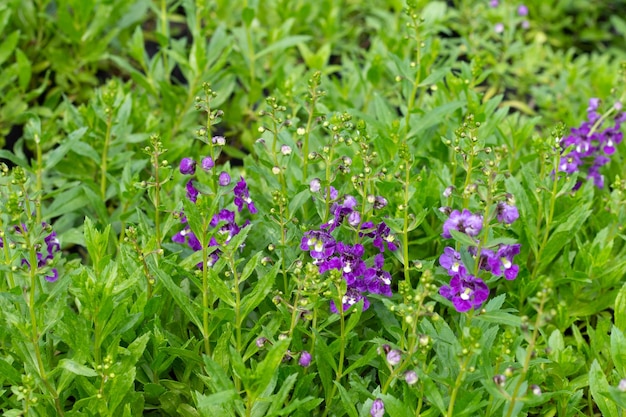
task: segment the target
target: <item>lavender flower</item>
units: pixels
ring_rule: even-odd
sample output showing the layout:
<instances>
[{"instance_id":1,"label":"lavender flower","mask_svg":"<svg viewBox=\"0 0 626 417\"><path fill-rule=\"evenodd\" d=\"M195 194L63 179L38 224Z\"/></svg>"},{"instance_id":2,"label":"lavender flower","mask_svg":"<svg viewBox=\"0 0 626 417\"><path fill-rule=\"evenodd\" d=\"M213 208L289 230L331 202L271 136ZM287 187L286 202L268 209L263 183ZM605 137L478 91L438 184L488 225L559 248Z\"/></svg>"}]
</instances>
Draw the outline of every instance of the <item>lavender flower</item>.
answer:
<instances>
[{"instance_id":1,"label":"lavender flower","mask_svg":"<svg viewBox=\"0 0 626 417\"><path fill-rule=\"evenodd\" d=\"M308 231L303 236L300 247L303 251L310 251L311 258L318 259L325 259L329 258L335 253L336 243L333 237L327 231Z\"/></svg>"},{"instance_id":2,"label":"lavender flower","mask_svg":"<svg viewBox=\"0 0 626 417\"><path fill-rule=\"evenodd\" d=\"M363 280L366 286L366 290L370 293L384 295L390 297L392 296L391 283L391 274L383 269L384 261L384 256L380 253L375 256L374 264L373 267L366 269L363 276Z\"/></svg>"},{"instance_id":3,"label":"lavender flower","mask_svg":"<svg viewBox=\"0 0 626 417\"><path fill-rule=\"evenodd\" d=\"M302 351L299 358L298 363L300 366L305 367L305 368L310 366L312 358L311 354L307 351Z\"/></svg>"},{"instance_id":4,"label":"lavender flower","mask_svg":"<svg viewBox=\"0 0 626 417\"><path fill-rule=\"evenodd\" d=\"M527 6L522 4L517 8L517 12L519 16L527 16L529 11Z\"/></svg>"},{"instance_id":5,"label":"lavender flower","mask_svg":"<svg viewBox=\"0 0 626 417\"><path fill-rule=\"evenodd\" d=\"M226 141L225 142L225 138L222 136L213 136L212 139L212 143L215 145L220 146L224 146Z\"/></svg>"},{"instance_id":6,"label":"lavender flower","mask_svg":"<svg viewBox=\"0 0 626 417\"><path fill-rule=\"evenodd\" d=\"M383 222L376 225L372 222L366 222L361 225L361 230L370 230L367 232L361 232L359 236L365 236L373 238L373 246L377 248L383 253L385 249L385 243L387 243L387 249L391 251L397 250L398 246L394 243L395 237L391 232L390 228Z\"/></svg>"},{"instance_id":7,"label":"lavender flower","mask_svg":"<svg viewBox=\"0 0 626 417\"><path fill-rule=\"evenodd\" d=\"M367 310L370 304L369 300L357 289L353 287L348 287L346 293L342 299L342 303L343 311L347 310L353 305L357 303L362 300L364 301L363 307L363 311ZM338 313L338 310L335 304L334 300L331 300L330 307L332 313Z\"/></svg>"},{"instance_id":8,"label":"lavender flower","mask_svg":"<svg viewBox=\"0 0 626 417\"><path fill-rule=\"evenodd\" d=\"M485 283L479 278L465 273L457 273L452 278L449 285L440 286L439 294L452 302L455 308L459 312L466 312L473 308L479 307L487 300L489 293L489 289Z\"/></svg>"},{"instance_id":9,"label":"lavender flower","mask_svg":"<svg viewBox=\"0 0 626 417\"><path fill-rule=\"evenodd\" d=\"M193 184L193 180L189 180L186 184L186 187L187 197L191 202L195 203L199 194L199 191L195 188Z\"/></svg>"},{"instance_id":10,"label":"lavender flower","mask_svg":"<svg viewBox=\"0 0 626 417\"><path fill-rule=\"evenodd\" d=\"M378 397L375 401L374 400L370 409L370 413L371 417L384 417L385 411L383 400L379 398Z\"/></svg>"},{"instance_id":11,"label":"lavender flower","mask_svg":"<svg viewBox=\"0 0 626 417\"><path fill-rule=\"evenodd\" d=\"M219 176L218 181L220 186L227 186L229 185L231 181L231 177L230 176L227 172L223 171L219 174Z\"/></svg>"},{"instance_id":12,"label":"lavender flower","mask_svg":"<svg viewBox=\"0 0 626 417\"><path fill-rule=\"evenodd\" d=\"M495 33L500 34L504 32L505 28L504 24L500 22L494 26L494 29Z\"/></svg>"},{"instance_id":13,"label":"lavender flower","mask_svg":"<svg viewBox=\"0 0 626 417\"><path fill-rule=\"evenodd\" d=\"M623 141L623 135L620 130L622 122L626 121L626 112L620 112L620 105L613 108L618 112L614 119L614 125L602 129L604 121L598 111L600 100L596 98L591 98L587 110L587 121L582 123L580 127L571 129L571 134L560 141L563 151L571 147L570 151L562 156L559 165L559 170L568 174L580 171L587 167L587 178L593 180L595 185L599 188L604 188L604 178L600 173L600 168L610 161L609 156L615 153L617 145ZM580 182L575 188L581 187Z\"/></svg>"},{"instance_id":14,"label":"lavender flower","mask_svg":"<svg viewBox=\"0 0 626 417\"><path fill-rule=\"evenodd\" d=\"M473 214L467 209L463 209L463 211L453 210L450 214L449 218L444 222L442 237L447 238L451 238L450 230L456 230L473 237L478 235L482 229L482 225L483 219L481 215Z\"/></svg>"},{"instance_id":15,"label":"lavender flower","mask_svg":"<svg viewBox=\"0 0 626 417\"><path fill-rule=\"evenodd\" d=\"M495 254L490 255L487 260L489 269L496 276L503 276L508 280L513 280L517 277L519 270L519 266L514 264L513 263L513 258L520 253L521 244L516 244L512 245L501 245Z\"/></svg>"},{"instance_id":16,"label":"lavender flower","mask_svg":"<svg viewBox=\"0 0 626 417\"><path fill-rule=\"evenodd\" d=\"M314 193L316 193L320 191L321 187L321 182L319 178L314 178L314 179L310 181L309 187L311 192Z\"/></svg>"},{"instance_id":17,"label":"lavender flower","mask_svg":"<svg viewBox=\"0 0 626 417\"><path fill-rule=\"evenodd\" d=\"M460 270L466 271L461 259L460 253L456 251L451 247L446 247L443 254L440 256L439 261L440 265L452 276L458 273L462 271Z\"/></svg>"},{"instance_id":18,"label":"lavender flower","mask_svg":"<svg viewBox=\"0 0 626 417\"><path fill-rule=\"evenodd\" d=\"M405 380L408 385L413 385L418 382L418 377L417 373L413 370L408 370L410 371L405 372L404 376Z\"/></svg>"},{"instance_id":19,"label":"lavender flower","mask_svg":"<svg viewBox=\"0 0 626 417\"><path fill-rule=\"evenodd\" d=\"M257 210L254 203L250 197L248 188L246 183L243 177L240 177L240 181L236 185L233 191L235 196L234 203L237 207L240 213L243 208L244 202L247 206L247 207L251 214L256 214Z\"/></svg>"},{"instance_id":20,"label":"lavender flower","mask_svg":"<svg viewBox=\"0 0 626 417\"><path fill-rule=\"evenodd\" d=\"M193 175L195 172L196 167L196 163L193 159L186 157L181 160L179 168L181 174L186 175Z\"/></svg>"},{"instance_id":21,"label":"lavender flower","mask_svg":"<svg viewBox=\"0 0 626 417\"><path fill-rule=\"evenodd\" d=\"M206 157L202 159L201 164L203 170L208 172L209 171L213 168L215 164L213 159L209 156L206 156Z\"/></svg>"},{"instance_id":22,"label":"lavender flower","mask_svg":"<svg viewBox=\"0 0 626 417\"><path fill-rule=\"evenodd\" d=\"M394 350L389 351L386 356L386 359L389 365L394 366L398 365L400 363L401 359L401 352L398 350L394 349Z\"/></svg>"},{"instance_id":23,"label":"lavender flower","mask_svg":"<svg viewBox=\"0 0 626 417\"><path fill-rule=\"evenodd\" d=\"M510 224L519 218L519 213L517 208L513 205L509 205L503 202L498 202L496 209L496 213L498 221L503 223Z\"/></svg>"}]
</instances>

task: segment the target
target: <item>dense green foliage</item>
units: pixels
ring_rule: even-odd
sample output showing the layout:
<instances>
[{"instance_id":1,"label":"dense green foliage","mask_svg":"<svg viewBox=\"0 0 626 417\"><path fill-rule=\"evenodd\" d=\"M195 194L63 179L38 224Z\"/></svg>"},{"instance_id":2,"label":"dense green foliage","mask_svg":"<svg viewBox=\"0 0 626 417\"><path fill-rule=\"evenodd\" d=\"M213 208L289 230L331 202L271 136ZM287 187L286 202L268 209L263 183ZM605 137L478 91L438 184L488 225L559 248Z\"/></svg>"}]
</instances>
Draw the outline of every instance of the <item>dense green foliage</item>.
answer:
<instances>
[{"instance_id":1,"label":"dense green foliage","mask_svg":"<svg viewBox=\"0 0 626 417\"><path fill-rule=\"evenodd\" d=\"M294 0L8 0L0 3L0 278L0 408L4 416L449 416L623 416L626 409L626 197L626 167L619 123L626 92L626 22L620 14L624 2L529 0L523 5L508 1ZM490 290L483 303L477 281L450 295L459 264ZM479 218L476 231L449 223L465 208ZM456 267L443 264L445 247L458 253ZM588 136L596 154L586 154L578 147ZM503 220L503 209L514 209L519 217ZM575 132L589 118L590 131ZM583 161L570 170L573 154ZM607 157L596 170L597 154Z\"/></svg>"}]
</instances>

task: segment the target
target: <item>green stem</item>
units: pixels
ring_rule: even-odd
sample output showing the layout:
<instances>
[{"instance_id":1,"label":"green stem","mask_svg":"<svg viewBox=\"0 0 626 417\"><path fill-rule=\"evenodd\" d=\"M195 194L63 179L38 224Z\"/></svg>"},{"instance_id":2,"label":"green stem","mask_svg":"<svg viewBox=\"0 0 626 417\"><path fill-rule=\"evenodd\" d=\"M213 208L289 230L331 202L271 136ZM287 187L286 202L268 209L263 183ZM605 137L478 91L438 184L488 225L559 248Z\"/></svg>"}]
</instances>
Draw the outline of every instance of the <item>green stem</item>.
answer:
<instances>
[{"instance_id":1,"label":"green stem","mask_svg":"<svg viewBox=\"0 0 626 417\"><path fill-rule=\"evenodd\" d=\"M106 179L108 159L108 150L110 145L112 122L112 110L107 107L108 113L106 125L105 140L102 154L101 169L101 176L100 180L101 190L101 197L103 202L107 201L106 200L106 192L107 188Z\"/></svg>"},{"instance_id":2,"label":"green stem","mask_svg":"<svg viewBox=\"0 0 626 417\"><path fill-rule=\"evenodd\" d=\"M202 266L203 264L202 273L202 301L203 327L202 331L204 343L205 352L207 356L211 357L211 349L209 341L209 300L208 267L208 260L209 252L207 226L206 223L203 227L204 232L202 250Z\"/></svg>"},{"instance_id":3,"label":"green stem","mask_svg":"<svg viewBox=\"0 0 626 417\"><path fill-rule=\"evenodd\" d=\"M409 234L409 197L410 177L411 165L408 157L404 162L405 168L404 190L403 213L403 230L402 237L403 241L402 245L403 255L403 262L404 278L406 283L410 285L410 274L409 251L409 240L408 242Z\"/></svg>"},{"instance_id":4,"label":"green stem","mask_svg":"<svg viewBox=\"0 0 626 417\"><path fill-rule=\"evenodd\" d=\"M343 364L345 357L345 341L346 337L345 330L345 315L343 309L343 304L341 298L335 301L339 301L337 310L338 310L340 317L340 350L338 366L335 381L337 384L333 384L330 395L327 398L325 409L322 417L326 417L330 411L333 400L336 392L336 388L342 377L343 371Z\"/></svg>"},{"instance_id":5,"label":"green stem","mask_svg":"<svg viewBox=\"0 0 626 417\"><path fill-rule=\"evenodd\" d=\"M35 134L36 158L37 162L36 181L36 186L37 198L40 202L36 204L36 219L38 224L40 224L42 219L41 208L41 202L43 191L43 181L42 176L43 172L42 151L39 135Z\"/></svg>"},{"instance_id":6,"label":"green stem","mask_svg":"<svg viewBox=\"0 0 626 417\"><path fill-rule=\"evenodd\" d=\"M518 395L529 369L534 349L539 332L540 322L542 315L544 305L547 298L547 292L544 288L542 292L542 296L539 307L537 311L537 317L535 321L532 336L526 351L526 354L523 366L522 371L511 396L511 401L505 417L511 417L514 410L514 408Z\"/></svg>"}]
</instances>

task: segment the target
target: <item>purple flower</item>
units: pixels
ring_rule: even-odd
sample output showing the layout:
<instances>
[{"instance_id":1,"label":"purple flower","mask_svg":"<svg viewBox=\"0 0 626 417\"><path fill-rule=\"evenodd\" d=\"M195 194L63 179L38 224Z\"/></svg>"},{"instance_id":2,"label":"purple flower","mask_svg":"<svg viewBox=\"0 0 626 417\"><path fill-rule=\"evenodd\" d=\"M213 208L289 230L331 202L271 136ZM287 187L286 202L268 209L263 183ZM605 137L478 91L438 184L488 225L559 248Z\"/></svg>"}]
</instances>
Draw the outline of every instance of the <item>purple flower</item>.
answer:
<instances>
[{"instance_id":1,"label":"purple flower","mask_svg":"<svg viewBox=\"0 0 626 417\"><path fill-rule=\"evenodd\" d=\"M370 304L369 300L357 289L353 287L348 287L346 293L342 299L343 311L345 311L353 305L358 303L359 301L364 300L363 311L367 310ZM333 299L330 303L330 308L333 313L338 313L338 310Z\"/></svg>"},{"instance_id":2,"label":"purple flower","mask_svg":"<svg viewBox=\"0 0 626 417\"><path fill-rule=\"evenodd\" d=\"M418 381L418 377L417 373L413 370L408 370L410 371L405 372L404 376L405 380L408 385L413 385Z\"/></svg>"},{"instance_id":3,"label":"purple flower","mask_svg":"<svg viewBox=\"0 0 626 417\"><path fill-rule=\"evenodd\" d=\"M302 351L299 358L298 363L301 366L306 368L306 367L310 366L310 365L312 358L311 354L307 351Z\"/></svg>"},{"instance_id":4,"label":"purple flower","mask_svg":"<svg viewBox=\"0 0 626 417\"><path fill-rule=\"evenodd\" d=\"M481 215L473 214L467 209L463 209L463 211L453 210L450 214L449 218L444 222L442 237L447 238L451 238L450 230L456 230L473 237L478 235L482 229L482 225L483 219Z\"/></svg>"},{"instance_id":5,"label":"purple flower","mask_svg":"<svg viewBox=\"0 0 626 417\"><path fill-rule=\"evenodd\" d=\"M519 266L514 264L513 263L513 258L520 253L521 244L515 244L513 245L501 245L495 253L491 252L491 254L487 260L489 270L496 276L503 276L508 280L513 280L517 277L519 270Z\"/></svg>"},{"instance_id":6,"label":"purple flower","mask_svg":"<svg viewBox=\"0 0 626 417\"><path fill-rule=\"evenodd\" d=\"M379 398L378 397L375 401L374 400L370 409L370 413L371 417L384 417L385 411L383 400Z\"/></svg>"},{"instance_id":7,"label":"purple flower","mask_svg":"<svg viewBox=\"0 0 626 417\"><path fill-rule=\"evenodd\" d=\"M224 146L225 144L225 138L222 136L213 136L212 139L212 143L215 145L220 146Z\"/></svg>"},{"instance_id":8,"label":"purple flower","mask_svg":"<svg viewBox=\"0 0 626 417\"><path fill-rule=\"evenodd\" d=\"M373 238L373 246L377 248L383 253L385 249L385 243L387 243L387 248L391 251L397 250L398 246L394 243L395 237L391 232L390 228L383 222L376 225L372 222L366 222L361 225L361 229L366 231L358 233L361 236L365 236Z\"/></svg>"},{"instance_id":9,"label":"purple flower","mask_svg":"<svg viewBox=\"0 0 626 417\"><path fill-rule=\"evenodd\" d=\"M376 209L381 209L387 206L388 202L387 199L381 196L376 196L374 201L373 208Z\"/></svg>"},{"instance_id":10,"label":"purple flower","mask_svg":"<svg viewBox=\"0 0 626 417\"><path fill-rule=\"evenodd\" d=\"M189 180L186 185L187 197L191 202L196 203L199 192L194 186L192 180Z\"/></svg>"},{"instance_id":11,"label":"purple flower","mask_svg":"<svg viewBox=\"0 0 626 417\"><path fill-rule=\"evenodd\" d=\"M389 351L386 356L386 359L389 365L394 366L398 365L400 363L401 359L401 353L399 350L396 349Z\"/></svg>"},{"instance_id":12,"label":"purple flower","mask_svg":"<svg viewBox=\"0 0 626 417\"><path fill-rule=\"evenodd\" d=\"M510 224L519 218L519 213L517 208L513 205L509 205L503 202L499 202L496 208L496 212L498 221L503 223Z\"/></svg>"},{"instance_id":13,"label":"purple flower","mask_svg":"<svg viewBox=\"0 0 626 417\"><path fill-rule=\"evenodd\" d=\"M461 259L460 253L456 251L451 247L446 247L443 254L439 257L439 262L442 267L445 268L449 275L453 276L457 273L461 272L461 270L466 271Z\"/></svg>"},{"instance_id":14,"label":"purple flower","mask_svg":"<svg viewBox=\"0 0 626 417\"><path fill-rule=\"evenodd\" d=\"M383 295L390 297L392 296L391 283L391 274L387 271L383 270L384 260L384 256L380 253L375 256L374 264L373 267L366 269L363 275L363 280L366 286L366 290L371 293Z\"/></svg>"},{"instance_id":15,"label":"purple flower","mask_svg":"<svg viewBox=\"0 0 626 417\"><path fill-rule=\"evenodd\" d=\"M519 16L527 16L529 11L527 6L522 4L517 8L517 12Z\"/></svg>"},{"instance_id":16,"label":"purple flower","mask_svg":"<svg viewBox=\"0 0 626 417\"><path fill-rule=\"evenodd\" d=\"M343 222L344 218L348 217L354 212L357 205L357 200L353 196L349 195L344 195L342 204L335 203L331 206L331 210L335 216L327 223L322 225L322 229L328 229L329 232L331 232ZM360 223L360 217L359 220Z\"/></svg>"},{"instance_id":17,"label":"purple flower","mask_svg":"<svg viewBox=\"0 0 626 417\"><path fill-rule=\"evenodd\" d=\"M193 175L195 172L196 167L196 163L193 159L186 157L181 160L179 168L181 174L188 175Z\"/></svg>"},{"instance_id":18,"label":"purple flower","mask_svg":"<svg viewBox=\"0 0 626 417\"><path fill-rule=\"evenodd\" d=\"M494 27L494 29L495 33L499 34L504 32L505 28L505 27L503 23L497 23Z\"/></svg>"},{"instance_id":19,"label":"purple flower","mask_svg":"<svg viewBox=\"0 0 626 417\"><path fill-rule=\"evenodd\" d=\"M326 231L308 231L303 236L300 247L302 251L310 251L311 258L318 259L326 259L331 257L334 253L337 244L333 237Z\"/></svg>"},{"instance_id":20,"label":"purple flower","mask_svg":"<svg viewBox=\"0 0 626 417\"><path fill-rule=\"evenodd\" d=\"M46 281L50 282L54 282L58 280L58 270L55 268L53 268L50 275L45 275L44 277Z\"/></svg>"},{"instance_id":21,"label":"purple flower","mask_svg":"<svg viewBox=\"0 0 626 417\"><path fill-rule=\"evenodd\" d=\"M239 212L243 209L244 202L247 206L247 207L251 214L256 214L257 210L252 200L249 195L249 191L246 183L243 177L240 177L240 181L236 185L233 191L235 196L234 203L237 207Z\"/></svg>"},{"instance_id":22,"label":"purple flower","mask_svg":"<svg viewBox=\"0 0 626 417\"><path fill-rule=\"evenodd\" d=\"M219 174L219 176L218 181L220 186L227 186L229 185L231 181L231 177L230 176L227 172L223 171Z\"/></svg>"},{"instance_id":23,"label":"purple flower","mask_svg":"<svg viewBox=\"0 0 626 417\"><path fill-rule=\"evenodd\" d=\"M213 159L209 156L206 156L206 157L202 159L201 164L203 170L205 171L209 171L213 168L215 164Z\"/></svg>"},{"instance_id":24,"label":"purple flower","mask_svg":"<svg viewBox=\"0 0 626 417\"><path fill-rule=\"evenodd\" d=\"M311 192L314 193L316 193L320 191L321 187L321 182L319 178L314 178L314 179L310 181L309 187Z\"/></svg>"},{"instance_id":25,"label":"purple flower","mask_svg":"<svg viewBox=\"0 0 626 417\"><path fill-rule=\"evenodd\" d=\"M499 0L490 0L489 2L489 6L493 8L497 7L499 4Z\"/></svg>"},{"instance_id":26,"label":"purple flower","mask_svg":"<svg viewBox=\"0 0 626 417\"><path fill-rule=\"evenodd\" d=\"M479 307L487 300L489 293L489 289L485 283L479 278L465 273L457 273L452 278L449 285L440 286L439 294L452 302L455 308L459 312L466 312L473 308Z\"/></svg>"}]
</instances>

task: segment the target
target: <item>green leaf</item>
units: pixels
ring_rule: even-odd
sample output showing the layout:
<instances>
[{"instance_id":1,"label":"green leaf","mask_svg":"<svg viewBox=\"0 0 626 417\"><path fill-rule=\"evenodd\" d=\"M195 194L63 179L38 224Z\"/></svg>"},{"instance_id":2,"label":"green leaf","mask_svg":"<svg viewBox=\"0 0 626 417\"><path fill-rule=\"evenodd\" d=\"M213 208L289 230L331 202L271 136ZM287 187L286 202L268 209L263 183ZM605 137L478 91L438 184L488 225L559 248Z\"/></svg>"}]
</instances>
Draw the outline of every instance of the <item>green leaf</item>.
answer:
<instances>
[{"instance_id":1,"label":"green leaf","mask_svg":"<svg viewBox=\"0 0 626 417\"><path fill-rule=\"evenodd\" d=\"M239 278L239 282L242 283L246 281L250 277L252 273L258 265L260 260L263 253L261 250L254 255L250 259L246 264Z\"/></svg>"},{"instance_id":2,"label":"green leaf","mask_svg":"<svg viewBox=\"0 0 626 417\"><path fill-rule=\"evenodd\" d=\"M260 275L258 280L251 292L244 297L241 304L241 312L239 325L241 325L247 316L263 301L273 288L275 278L280 267L280 263L276 263L267 273Z\"/></svg>"},{"instance_id":3,"label":"green leaf","mask_svg":"<svg viewBox=\"0 0 626 417\"><path fill-rule=\"evenodd\" d=\"M163 285L170 294L176 303L188 319L196 325L199 330L203 328L199 313L202 309L195 301L191 300L183 290L172 281L171 277L160 268L150 264L149 266L151 271Z\"/></svg>"},{"instance_id":4,"label":"green leaf","mask_svg":"<svg viewBox=\"0 0 626 417\"><path fill-rule=\"evenodd\" d=\"M94 370L84 365L82 365L70 359L61 359L59 362L59 366L77 375L89 377L95 377L99 374Z\"/></svg>"},{"instance_id":5,"label":"green leaf","mask_svg":"<svg viewBox=\"0 0 626 417\"><path fill-rule=\"evenodd\" d=\"M288 48L295 46L300 43L307 42L311 39L311 36L305 35L294 35L283 38L269 46L256 53L255 58L257 59L267 54L278 51L283 51Z\"/></svg>"},{"instance_id":6,"label":"green leaf","mask_svg":"<svg viewBox=\"0 0 626 417\"><path fill-rule=\"evenodd\" d=\"M624 283L620 289L615 299L615 313L614 311L615 325L616 327L623 332L626 332L626 283Z\"/></svg>"},{"instance_id":7,"label":"green leaf","mask_svg":"<svg viewBox=\"0 0 626 417\"><path fill-rule=\"evenodd\" d=\"M16 49L16 60L18 67L18 73L19 85L21 90L26 90L30 82L32 74L32 66L30 61L26 55L20 49Z\"/></svg>"},{"instance_id":8,"label":"green leaf","mask_svg":"<svg viewBox=\"0 0 626 417\"><path fill-rule=\"evenodd\" d=\"M291 342L291 338L287 338L278 341L274 343L263 360L257 366L254 372L254 377L256 380L258 385L256 391L259 393L263 391L273 375L277 372L278 368L284 357Z\"/></svg>"},{"instance_id":9,"label":"green leaf","mask_svg":"<svg viewBox=\"0 0 626 417\"><path fill-rule=\"evenodd\" d=\"M351 417L358 417L358 413L355 407L356 400L350 397L348 392L343 385L342 385L337 381L333 381L333 382L339 391L341 402L343 406L345 412Z\"/></svg>"},{"instance_id":10,"label":"green leaf","mask_svg":"<svg viewBox=\"0 0 626 417\"><path fill-rule=\"evenodd\" d=\"M592 397L604 417L619 417L618 409L613 401L607 401L604 395L608 395L609 389L609 385L603 372L596 358L592 364L589 373L589 385Z\"/></svg>"},{"instance_id":11,"label":"green leaf","mask_svg":"<svg viewBox=\"0 0 626 417\"><path fill-rule=\"evenodd\" d=\"M16 30L9 35L4 38L4 42L0 46L0 65L2 65L9 57L16 47L19 39L20 31Z\"/></svg>"},{"instance_id":12,"label":"green leaf","mask_svg":"<svg viewBox=\"0 0 626 417\"><path fill-rule=\"evenodd\" d=\"M454 229L450 229L450 233L455 241L460 243L460 244L468 247L475 246L476 246L476 241L471 237L464 233L458 231Z\"/></svg>"},{"instance_id":13,"label":"green leaf","mask_svg":"<svg viewBox=\"0 0 626 417\"><path fill-rule=\"evenodd\" d=\"M616 368L616 369L621 376L626 376L626 338L621 330L614 326L613 327L611 333L611 337L610 341L611 347L611 356Z\"/></svg>"},{"instance_id":14,"label":"green leaf","mask_svg":"<svg viewBox=\"0 0 626 417\"><path fill-rule=\"evenodd\" d=\"M237 391L233 389L223 391L213 394L207 396L200 393L196 392L196 404L202 415L206 415L203 412L205 408L213 407L217 405L221 405L225 403L229 403L233 402L239 398Z\"/></svg>"}]
</instances>

